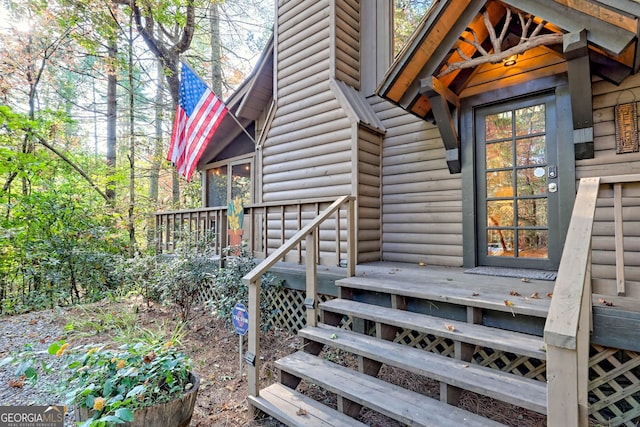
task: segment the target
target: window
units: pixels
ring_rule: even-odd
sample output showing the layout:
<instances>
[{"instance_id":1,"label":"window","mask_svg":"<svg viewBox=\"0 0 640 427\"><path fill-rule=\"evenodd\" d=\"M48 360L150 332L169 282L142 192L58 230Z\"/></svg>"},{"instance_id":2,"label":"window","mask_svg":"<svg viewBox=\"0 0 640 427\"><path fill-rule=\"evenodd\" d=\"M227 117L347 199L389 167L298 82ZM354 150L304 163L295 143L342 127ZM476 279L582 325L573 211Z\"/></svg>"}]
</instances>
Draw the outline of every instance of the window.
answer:
<instances>
[{"instance_id":1,"label":"window","mask_svg":"<svg viewBox=\"0 0 640 427\"><path fill-rule=\"evenodd\" d=\"M253 188L252 183L252 168L253 158L247 159L246 158L215 165L208 169L206 175L206 192L207 196L206 207L226 207L231 200L238 196L240 197L244 205L251 204L253 200L252 195Z\"/></svg>"}]
</instances>

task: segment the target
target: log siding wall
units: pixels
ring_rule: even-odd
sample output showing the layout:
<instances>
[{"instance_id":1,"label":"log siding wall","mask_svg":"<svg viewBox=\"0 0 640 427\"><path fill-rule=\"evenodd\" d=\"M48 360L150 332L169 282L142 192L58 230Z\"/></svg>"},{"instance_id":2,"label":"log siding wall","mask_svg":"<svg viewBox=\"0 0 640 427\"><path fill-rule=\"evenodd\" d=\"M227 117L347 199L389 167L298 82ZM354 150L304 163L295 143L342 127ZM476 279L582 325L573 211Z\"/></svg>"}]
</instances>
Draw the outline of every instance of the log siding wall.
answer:
<instances>
[{"instance_id":1,"label":"log siding wall","mask_svg":"<svg viewBox=\"0 0 640 427\"><path fill-rule=\"evenodd\" d=\"M357 134L354 130L354 125L331 90L329 82L334 76L355 87L359 87L359 0L353 0L279 0L276 28L276 110L261 151L261 200L265 202L277 202L341 196L357 192L357 171L354 162L357 157ZM315 217L316 211L303 212L303 221L296 221L297 212L284 212L284 222L281 212L269 212L268 217L268 230L267 242L269 251L276 249L303 225ZM321 263L336 265L335 246L336 219L323 223L320 235L319 256ZM341 231L346 225L346 220L340 219ZM346 231L343 238L346 249ZM288 255L292 262L295 255Z\"/></svg>"},{"instance_id":2,"label":"log siding wall","mask_svg":"<svg viewBox=\"0 0 640 427\"><path fill-rule=\"evenodd\" d=\"M383 141L382 154L382 260L456 266L462 266L462 222L461 175L451 175L447 169L443 144L438 129L433 125L408 114L401 109L377 97L370 97L369 101L381 120L387 131Z\"/></svg>"},{"instance_id":3,"label":"log siding wall","mask_svg":"<svg viewBox=\"0 0 640 427\"><path fill-rule=\"evenodd\" d=\"M640 153L616 154L616 142L614 109L615 105L640 101L640 74L627 78L619 87L604 81L595 81L592 86L593 90L594 147L595 155L593 159L576 161L576 178L630 174L640 173ZM614 228L613 203L613 189L600 191L600 199L597 207L594 227L592 269L592 275L594 279L594 292L609 295L616 295L616 286L615 241L612 237ZM640 185L625 185L622 192L623 208L622 215L625 221L624 236L624 253L626 288L628 296L640 298Z\"/></svg>"},{"instance_id":4,"label":"log siding wall","mask_svg":"<svg viewBox=\"0 0 640 427\"><path fill-rule=\"evenodd\" d=\"M335 39L335 77L358 90L360 89L360 0L335 0Z\"/></svg>"},{"instance_id":5,"label":"log siding wall","mask_svg":"<svg viewBox=\"0 0 640 427\"><path fill-rule=\"evenodd\" d=\"M358 167L357 185L358 203L358 234L357 238L358 252L358 262L380 261L381 256L381 156L382 136L363 127L358 127L358 157L357 161Z\"/></svg>"}]
</instances>

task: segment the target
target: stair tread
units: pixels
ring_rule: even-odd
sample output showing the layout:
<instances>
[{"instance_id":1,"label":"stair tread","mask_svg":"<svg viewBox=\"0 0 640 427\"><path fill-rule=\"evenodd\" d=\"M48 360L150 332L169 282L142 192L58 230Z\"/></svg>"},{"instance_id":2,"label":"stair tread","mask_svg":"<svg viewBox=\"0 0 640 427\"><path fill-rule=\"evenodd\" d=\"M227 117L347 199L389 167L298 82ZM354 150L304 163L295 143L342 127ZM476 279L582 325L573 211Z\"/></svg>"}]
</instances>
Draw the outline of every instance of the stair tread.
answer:
<instances>
[{"instance_id":1,"label":"stair tread","mask_svg":"<svg viewBox=\"0 0 640 427\"><path fill-rule=\"evenodd\" d=\"M550 300L544 298L534 299L510 296L509 291L502 286L496 286L490 289L484 284L478 295L474 295L474 289L469 287L468 281L458 283L445 277L439 278L430 278L429 284L415 283L409 280L397 281L373 277L367 277L353 276L336 281L337 286L418 298L428 300L445 302L512 313L546 318L548 311ZM504 304L505 298L510 300L515 304L509 307ZM540 287L547 290L546 286Z\"/></svg>"},{"instance_id":2,"label":"stair tread","mask_svg":"<svg viewBox=\"0 0 640 427\"><path fill-rule=\"evenodd\" d=\"M447 357L388 341L327 325L320 324L316 327L306 327L298 332L299 336L353 353L418 374L426 376L445 383L541 413L546 413L547 395L545 383L463 361Z\"/></svg>"},{"instance_id":3,"label":"stair tread","mask_svg":"<svg viewBox=\"0 0 640 427\"><path fill-rule=\"evenodd\" d=\"M423 314L342 299L335 299L319 304L321 310L347 315L430 334L454 340L536 358L542 360L546 360L546 353L543 349L544 343L541 337L490 327L431 316Z\"/></svg>"},{"instance_id":4,"label":"stair tread","mask_svg":"<svg viewBox=\"0 0 640 427\"><path fill-rule=\"evenodd\" d=\"M354 419L279 383L275 383L261 390L259 397L249 396L249 400L251 404L289 426L320 427L365 427L366 425Z\"/></svg>"},{"instance_id":5,"label":"stair tread","mask_svg":"<svg viewBox=\"0 0 640 427\"><path fill-rule=\"evenodd\" d=\"M301 351L299 351L276 361L276 367L297 377L318 385L330 391L406 424L420 426L449 426L453 425L476 426L501 426L501 424L420 394L355 371Z\"/></svg>"}]
</instances>

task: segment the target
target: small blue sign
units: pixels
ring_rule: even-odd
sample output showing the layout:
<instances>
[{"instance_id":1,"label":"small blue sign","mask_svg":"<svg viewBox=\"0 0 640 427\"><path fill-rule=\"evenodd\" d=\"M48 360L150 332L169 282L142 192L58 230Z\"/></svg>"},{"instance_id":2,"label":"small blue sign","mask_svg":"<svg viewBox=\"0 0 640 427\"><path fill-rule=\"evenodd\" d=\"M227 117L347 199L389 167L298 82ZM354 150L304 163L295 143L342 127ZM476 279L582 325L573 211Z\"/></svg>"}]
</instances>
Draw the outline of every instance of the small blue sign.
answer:
<instances>
[{"instance_id":1,"label":"small blue sign","mask_svg":"<svg viewBox=\"0 0 640 427\"><path fill-rule=\"evenodd\" d=\"M249 325L248 322L248 314L245 305L239 302L234 306L232 313L232 319L233 325L238 335L244 335L247 333Z\"/></svg>"}]
</instances>

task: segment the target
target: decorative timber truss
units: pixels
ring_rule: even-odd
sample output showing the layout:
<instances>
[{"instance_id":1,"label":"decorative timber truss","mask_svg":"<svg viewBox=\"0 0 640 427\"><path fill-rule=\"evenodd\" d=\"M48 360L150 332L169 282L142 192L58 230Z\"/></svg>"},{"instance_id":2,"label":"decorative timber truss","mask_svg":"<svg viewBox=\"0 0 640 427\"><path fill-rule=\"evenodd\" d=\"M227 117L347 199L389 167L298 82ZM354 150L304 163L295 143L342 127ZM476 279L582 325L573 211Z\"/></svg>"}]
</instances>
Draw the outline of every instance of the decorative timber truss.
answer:
<instances>
[{"instance_id":1,"label":"decorative timber truss","mask_svg":"<svg viewBox=\"0 0 640 427\"><path fill-rule=\"evenodd\" d=\"M593 74L616 85L640 69L640 54L638 50L640 3L630 0L601 1L583 0L576 1L558 0L541 2L536 0L443 0L432 7L378 88L378 94L423 119L433 121L438 125L446 152L447 165L451 173L461 172L459 128L461 105L466 99L500 87L525 86L529 81L553 75L566 75L571 98L575 155L577 159L593 157L593 129L591 79Z\"/></svg>"}]
</instances>

